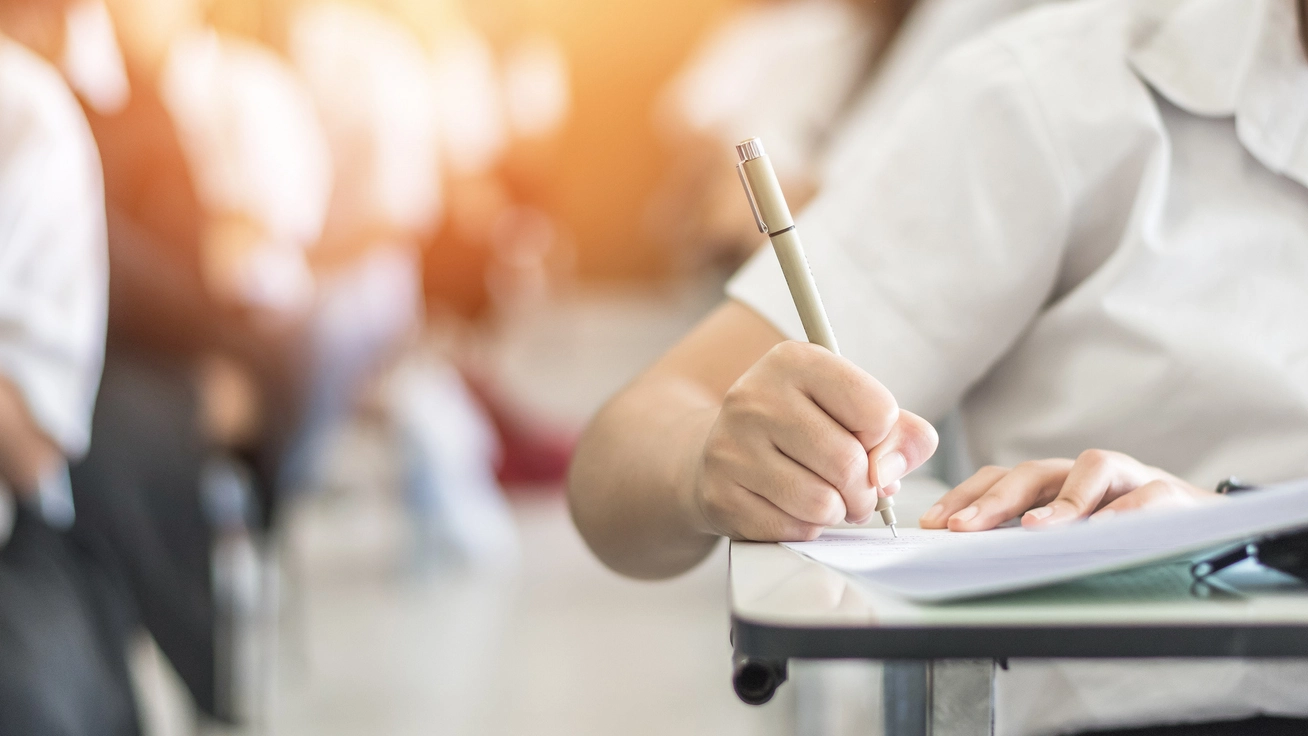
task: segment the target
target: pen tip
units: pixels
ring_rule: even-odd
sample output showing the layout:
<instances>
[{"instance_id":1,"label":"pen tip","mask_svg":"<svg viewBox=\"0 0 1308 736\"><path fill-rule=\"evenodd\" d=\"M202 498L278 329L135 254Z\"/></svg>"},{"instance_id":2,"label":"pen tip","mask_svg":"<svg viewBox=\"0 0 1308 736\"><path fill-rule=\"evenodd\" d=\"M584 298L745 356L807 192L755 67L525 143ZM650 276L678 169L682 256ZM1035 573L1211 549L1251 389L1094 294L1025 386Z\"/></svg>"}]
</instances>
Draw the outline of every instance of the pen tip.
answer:
<instances>
[{"instance_id":1,"label":"pen tip","mask_svg":"<svg viewBox=\"0 0 1308 736\"><path fill-rule=\"evenodd\" d=\"M893 537L897 539L898 537L896 526L893 523L890 527Z\"/></svg>"}]
</instances>

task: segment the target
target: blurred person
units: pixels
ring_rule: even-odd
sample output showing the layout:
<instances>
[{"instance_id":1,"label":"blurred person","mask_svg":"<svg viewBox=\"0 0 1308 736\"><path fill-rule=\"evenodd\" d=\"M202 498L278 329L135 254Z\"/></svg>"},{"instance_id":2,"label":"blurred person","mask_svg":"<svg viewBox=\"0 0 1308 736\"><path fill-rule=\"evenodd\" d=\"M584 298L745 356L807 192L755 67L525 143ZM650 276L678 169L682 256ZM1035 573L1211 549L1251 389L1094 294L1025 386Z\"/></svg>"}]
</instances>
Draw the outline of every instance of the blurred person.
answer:
<instances>
[{"instance_id":1,"label":"blurred person","mask_svg":"<svg viewBox=\"0 0 1308 736\"><path fill-rule=\"evenodd\" d=\"M290 462L308 463L320 455L321 435L313 430L343 420L368 383L389 367L381 394L385 414L397 433L406 489L423 559L444 556L475 564L500 564L515 558L516 534L494 473L499 450L490 422L446 357L416 344L422 316L420 246L438 227L442 201L441 163L442 97L427 53L415 37L388 15L359 3L313 2L294 9L289 26L289 51L313 95L336 163L336 180L324 236L311 258L321 286L313 323L315 352L312 396L305 432ZM479 154L474 143L458 153L462 158L490 156L483 143ZM479 118L468 128L474 139L486 135Z\"/></svg>"},{"instance_id":2,"label":"blurred person","mask_svg":"<svg viewBox=\"0 0 1308 736\"><path fill-rule=\"evenodd\" d=\"M407 30L365 5L351 2L310 2L288 9L286 49L311 97L333 160L334 181L321 237L309 257L318 288L310 324L314 354L310 374L312 402L291 461L291 473L304 479L319 452L324 428L346 415L366 384L415 335L422 309L419 263L421 240L438 226L442 201L435 106L426 53Z\"/></svg>"},{"instance_id":3,"label":"blurred person","mask_svg":"<svg viewBox=\"0 0 1308 736\"><path fill-rule=\"evenodd\" d=\"M954 50L878 121L845 136L817 198L800 219L810 260L847 358L807 344L774 256L766 247L731 281L728 302L599 414L579 449L569 489L574 518L594 551L613 568L645 578L675 574L701 561L721 536L765 540L808 539L838 521L862 522L936 446L932 420L960 400L972 451L987 465L925 512L921 526L974 532L1016 518L1029 529L1136 509L1218 502L1212 486L1232 473L1269 480L1305 476L1303 289L1308 218L1302 108L1308 97L1308 8L1302 0L1095 0L1045 8L994 28ZM1209 733L1303 732L1308 706L1304 662L1016 662L996 682L998 733L1062 733L1168 722Z\"/></svg>"},{"instance_id":4,"label":"blurred person","mask_svg":"<svg viewBox=\"0 0 1308 736\"><path fill-rule=\"evenodd\" d=\"M232 718L230 652L222 652L221 614L232 602L215 600L215 537L243 531L254 516L239 487L213 482L214 460L222 451L248 454L267 497L295 409L296 339L279 316L286 303L259 298L278 284L251 283L279 259L266 253L286 246L239 242L262 231L251 223L261 216L273 222L269 232L294 230L274 194L296 183L276 181L281 172L251 179L248 191L265 190L258 200L223 205L249 192L226 178L243 176L239 154L263 163L270 149L261 122L249 120L225 139L245 145L236 155L195 143L213 109L194 111L185 102L230 103L231 79L205 90L205 56L174 43L182 34L202 28L200 4L120 0L113 2L123 54L105 7L85 2L72 6L38 0L23 4L23 13L50 34L29 33L48 58L59 61L83 100L104 161L108 216L110 284L109 329L105 375L94 418L96 440L72 471L72 491L81 510L72 533L113 575L125 606L149 630L206 713ZM167 85L187 63L201 71L169 100ZM193 184L196 169L208 171L208 203ZM176 121L190 122L191 148ZM237 498L214 499L211 492L224 490ZM262 273L247 266L262 259Z\"/></svg>"},{"instance_id":5,"label":"blurred person","mask_svg":"<svg viewBox=\"0 0 1308 736\"><path fill-rule=\"evenodd\" d=\"M429 241L424 255L424 288L432 321L452 342L453 359L468 385L493 421L501 450L497 476L508 487L559 487L575 442L575 433L541 418L503 386L485 352L499 322L538 305L549 293L552 266L560 246L559 226L540 196L537 168L549 164L539 155L566 119L570 104L570 84L567 60L558 44L541 31L515 34L498 49L470 16L474 7L436 3L441 11L434 19L426 10L428 43L432 48L433 79L439 124L446 207L445 222Z\"/></svg>"},{"instance_id":6,"label":"blurred person","mask_svg":"<svg viewBox=\"0 0 1308 736\"><path fill-rule=\"evenodd\" d=\"M264 41L285 43L284 10L278 3L247 3L240 0L113 0L110 8L124 35L153 68L161 99L175 128L204 218L200 242L201 272L211 297L244 315L253 332L267 339L248 341L264 350L266 368L234 361L211 361L213 384L222 388L208 416L229 418L233 435L228 442L247 448L256 470L264 525L273 523L279 493L301 481L292 458L306 430L306 410L311 403L314 352L311 320L318 287L309 254L322 240L333 183L331 152L311 95L299 74ZM241 397L255 396L253 406Z\"/></svg>"},{"instance_id":7,"label":"blurred person","mask_svg":"<svg viewBox=\"0 0 1308 736\"><path fill-rule=\"evenodd\" d=\"M301 422L307 389L304 377L309 362L307 324L316 288L308 253L322 237L332 184L332 160L311 96L293 69L253 35L258 29L239 2L199 0L110 0L108 5L132 73L144 89L152 121L144 126L124 117L118 129L127 143L134 132L163 128L176 146L159 166L144 164L137 170L150 184L156 168L174 179L165 194L151 188L134 190L141 206L165 210L168 195L187 199L176 220L193 220L164 247L185 253L200 276L202 296L216 306L216 313L235 315L239 320L228 341L232 351L207 354L203 372L202 410L210 434L222 444L243 449L255 465L265 524L269 523L288 447ZM229 25L215 28L210 18Z\"/></svg>"},{"instance_id":8,"label":"blurred person","mask_svg":"<svg viewBox=\"0 0 1308 736\"><path fill-rule=\"evenodd\" d=\"M57 72L34 54L0 34L0 282L0 539L0 732L33 735L133 735L139 731L125 654L125 629L100 566L66 534L74 518L66 462L86 452L103 352L106 305L105 213L98 157L87 123ZM0 5L0 27L6 31L32 32L26 8Z\"/></svg>"},{"instance_id":9,"label":"blurred person","mask_svg":"<svg viewBox=\"0 0 1308 736\"><path fill-rule=\"evenodd\" d=\"M459 320L484 320L491 306L486 276L494 254L491 244L496 222L513 207L512 197L497 169L509 144L502 85L493 47L467 19L461 17L432 32L432 79L439 125L447 204L446 224L435 236L427 251L424 277L429 306L439 314L448 314Z\"/></svg>"},{"instance_id":10,"label":"blurred person","mask_svg":"<svg viewBox=\"0 0 1308 736\"><path fill-rule=\"evenodd\" d=\"M447 220L428 248L425 279L430 308L438 318L485 326L514 308L536 286L560 238L540 182L542 170L558 163L547 159L550 146L570 113L571 98L569 62L556 38L538 28L494 29L495 37L478 22L483 7L458 3L433 3L444 12L415 13L415 2L403 1L394 4L426 27L427 42L431 49L447 203ZM522 271L535 267L532 276Z\"/></svg>"},{"instance_id":11,"label":"blurred person","mask_svg":"<svg viewBox=\"0 0 1308 736\"><path fill-rule=\"evenodd\" d=\"M659 229L676 222L678 243L690 269L719 260L734 269L755 247L758 230L740 212L740 184L734 169L734 143L756 135L768 141L769 155L791 202L798 207L813 196L824 147L859 92L871 77L913 2L909 0L767 0L748 4L712 31L664 92L657 116L672 158L671 171L652 204Z\"/></svg>"}]
</instances>

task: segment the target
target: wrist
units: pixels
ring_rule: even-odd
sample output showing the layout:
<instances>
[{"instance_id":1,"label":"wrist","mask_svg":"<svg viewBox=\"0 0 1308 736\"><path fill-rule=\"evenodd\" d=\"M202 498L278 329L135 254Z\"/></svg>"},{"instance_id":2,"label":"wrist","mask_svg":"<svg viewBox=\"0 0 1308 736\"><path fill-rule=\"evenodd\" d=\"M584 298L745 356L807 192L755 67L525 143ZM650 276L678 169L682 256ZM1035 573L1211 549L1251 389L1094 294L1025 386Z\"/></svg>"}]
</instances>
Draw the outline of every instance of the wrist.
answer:
<instances>
[{"instance_id":1,"label":"wrist","mask_svg":"<svg viewBox=\"0 0 1308 736\"><path fill-rule=\"evenodd\" d=\"M683 527L698 535L713 537L721 536L721 532L709 521L701 503L701 486L704 481L704 461L706 444L710 433L720 411L720 407L708 407L690 412L685 421L681 448L678 454L680 461L674 484L677 510Z\"/></svg>"}]
</instances>

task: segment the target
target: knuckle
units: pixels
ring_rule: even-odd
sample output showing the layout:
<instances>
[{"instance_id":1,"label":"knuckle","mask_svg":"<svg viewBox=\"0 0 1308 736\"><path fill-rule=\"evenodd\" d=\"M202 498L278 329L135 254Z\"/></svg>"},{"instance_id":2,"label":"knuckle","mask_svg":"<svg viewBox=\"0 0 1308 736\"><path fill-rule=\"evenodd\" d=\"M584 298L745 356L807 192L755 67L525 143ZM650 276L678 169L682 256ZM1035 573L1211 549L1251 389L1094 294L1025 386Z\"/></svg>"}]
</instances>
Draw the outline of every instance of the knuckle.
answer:
<instances>
[{"instance_id":1,"label":"knuckle","mask_svg":"<svg viewBox=\"0 0 1308 736\"><path fill-rule=\"evenodd\" d=\"M867 485L866 479L868 472L867 465L868 461L867 456L860 446L845 443L841 448L833 450L831 461L833 469L832 476L829 480L839 489L844 490Z\"/></svg>"},{"instance_id":2,"label":"knuckle","mask_svg":"<svg viewBox=\"0 0 1308 736\"><path fill-rule=\"evenodd\" d=\"M738 453L737 448L729 433L723 433L713 432L705 443L703 454L703 467L712 476L731 466Z\"/></svg>"},{"instance_id":3,"label":"knuckle","mask_svg":"<svg viewBox=\"0 0 1308 736\"><path fill-rule=\"evenodd\" d=\"M847 516L852 519L856 519L863 518L871 514L875 507L877 500L876 494L871 492L859 492L845 495L843 501Z\"/></svg>"},{"instance_id":4,"label":"knuckle","mask_svg":"<svg viewBox=\"0 0 1308 736\"><path fill-rule=\"evenodd\" d=\"M729 516L728 504L720 490L713 484L709 484L700 495L700 504L702 512L710 521L716 523Z\"/></svg>"},{"instance_id":5,"label":"knuckle","mask_svg":"<svg viewBox=\"0 0 1308 736\"><path fill-rule=\"evenodd\" d=\"M1174 495L1179 496L1183 494L1183 487L1178 483L1166 478L1161 478L1149 482L1138 488L1136 492L1145 499L1151 499Z\"/></svg>"},{"instance_id":6,"label":"knuckle","mask_svg":"<svg viewBox=\"0 0 1308 736\"><path fill-rule=\"evenodd\" d=\"M730 425L743 423L756 427L771 419L774 413L772 402L774 401L772 392L756 390L750 385L732 387L724 397L720 415L722 421Z\"/></svg>"},{"instance_id":7,"label":"knuckle","mask_svg":"<svg viewBox=\"0 0 1308 736\"><path fill-rule=\"evenodd\" d=\"M1077 458L1076 463L1082 465L1094 468L1102 467L1111 461L1113 453L1100 449L1094 448L1083 451Z\"/></svg>"},{"instance_id":8,"label":"knuckle","mask_svg":"<svg viewBox=\"0 0 1308 736\"><path fill-rule=\"evenodd\" d=\"M870 404L874 427L884 433L889 432L901 418L901 411L888 391L876 392L875 401Z\"/></svg>"},{"instance_id":9,"label":"knuckle","mask_svg":"<svg viewBox=\"0 0 1308 736\"><path fill-rule=\"evenodd\" d=\"M981 468L978 472L978 474L984 474L990 476L1001 476L1010 472L1010 469L1006 467L995 465L988 465Z\"/></svg>"},{"instance_id":10,"label":"knuckle","mask_svg":"<svg viewBox=\"0 0 1308 736\"><path fill-rule=\"evenodd\" d=\"M1028 475L1033 474L1041 474L1047 469L1044 463L1038 460L1029 460L1019 463L1014 467L1012 472Z\"/></svg>"},{"instance_id":11,"label":"knuckle","mask_svg":"<svg viewBox=\"0 0 1308 736\"><path fill-rule=\"evenodd\" d=\"M776 345L769 351L777 360L789 364L807 365L813 361L815 357L812 344L791 340L787 340Z\"/></svg>"},{"instance_id":12,"label":"knuckle","mask_svg":"<svg viewBox=\"0 0 1308 736\"><path fill-rule=\"evenodd\" d=\"M816 492L806 493L808 518L815 522L832 518L844 510L844 504L839 495L830 489L822 489Z\"/></svg>"}]
</instances>

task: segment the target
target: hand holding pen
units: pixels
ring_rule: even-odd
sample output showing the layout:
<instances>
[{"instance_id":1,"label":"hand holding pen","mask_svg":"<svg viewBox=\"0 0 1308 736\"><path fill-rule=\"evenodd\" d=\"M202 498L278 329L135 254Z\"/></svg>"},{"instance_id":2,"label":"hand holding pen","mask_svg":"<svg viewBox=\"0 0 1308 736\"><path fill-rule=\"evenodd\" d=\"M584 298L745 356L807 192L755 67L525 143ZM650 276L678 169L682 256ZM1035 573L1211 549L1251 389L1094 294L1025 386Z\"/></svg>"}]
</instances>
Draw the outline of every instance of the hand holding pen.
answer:
<instances>
[{"instance_id":1,"label":"hand holding pen","mask_svg":"<svg viewBox=\"0 0 1308 736\"><path fill-rule=\"evenodd\" d=\"M936 449L936 432L922 419L899 409L892 395L875 379L841 356L802 249L797 231L769 161L757 138L736 146L741 160L739 171L757 226L771 239L809 340L822 348L785 342L768 353L732 387L707 441L701 477L726 478L770 502L799 525L794 529L760 534L728 529L727 533L752 538L807 537L820 532L820 528L843 520L860 524L877 512L894 533L896 521L891 496L898 488L900 478L926 460ZM727 491L709 488L707 517L727 518ZM750 503L744 499L735 499L735 505Z\"/></svg>"}]
</instances>

